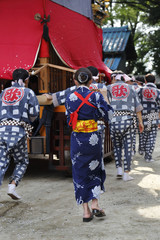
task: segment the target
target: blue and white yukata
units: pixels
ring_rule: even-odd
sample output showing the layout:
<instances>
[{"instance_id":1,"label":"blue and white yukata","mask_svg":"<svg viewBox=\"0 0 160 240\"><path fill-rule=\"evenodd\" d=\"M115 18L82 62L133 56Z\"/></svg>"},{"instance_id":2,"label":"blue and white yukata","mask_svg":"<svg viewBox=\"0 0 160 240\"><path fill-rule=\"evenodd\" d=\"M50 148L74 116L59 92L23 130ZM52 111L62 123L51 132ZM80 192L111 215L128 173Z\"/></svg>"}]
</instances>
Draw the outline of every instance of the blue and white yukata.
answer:
<instances>
[{"instance_id":1,"label":"blue and white yukata","mask_svg":"<svg viewBox=\"0 0 160 240\"><path fill-rule=\"evenodd\" d=\"M65 90L60 91L52 94L53 103L54 107L56 107L60 105L64 105L66 100L67 95L72 93L78 88L75 86L71 86L73 87L68 88ZM104 156L104 149L105 135L105 131L106 125L105 127L104 121L101 120L103 119L99 120L98 121L98 131L100 132L102 139L102 152ZM103 83L98 83L94 80L93 80L89 87L90 90L94 89L94 90L98 89L102 89L103 88L107 89L107 86ZM103 159L103 156L102 157Z\"/></svg>"},{"instance_id":2,"label":"blue and white yukata","mask_svg":"<svg viewBox=\"0 0 160 240\"><path fill-rule=\"evenodd\" d=\"M12 87L4 89L4 90L0 95L0 185L2 185L3 179L6 171L7 171L10 161L10 159L12 156L16 165L13 173L10 179L10 184L14 180L17 186L26 171L27 167L29 163L28 155L27 142L27 137L32 129L31 123L38 117L39 113L39 104L37 99L33 91L28 88L22 87L17 83L13 83Z\"/></svg>"},{"instance_id":3,"label":"blue and white yukata","mask_svg":"<svg viewBox=\"0 0 160 240\"><path fill-rule=\"evenodd\" d=\"M97 130L97 121L99 118L103 118L105 122L112 118L113 113L113 109L107 103L99 92L92 92L92 95L89 97L88 102L95 106L95 107L84 104L80 109L78 113L78 119L76 127L71 134L71 150L70 152L72 164L72 173L75 193L75 197L78 204L82 204L88 202L93 199L99 199L101 192L105 190L104 187L104 183L106 176L105 171L104 164L102 160L102 143L101 134ZM67 96L65 107L66 105L66 111L67 121L69 124L71 114L77 110L82 101L77 97L75 93L72 93ZM88 87L78 87L77 92L84 98L91 92Z\"/></svg>"},{"instance_id":4,"label":"blue and white yukata","mask_svg":"<svg viewBox=\"0 0 160 240\"><path fill-rule=\"evenodd\" d=\"M103 156L102 154L102 159L104 159L104 152L105 136L105 130L106 126L103 120L102 119L97 121L98 125L98 131L100 132L102 141L102 152ZM89 87L90 90L97 89L103 89L101 88L107 89L107 86L103 83L98 83L94 80L93 80Z\"/></svg>"},{"instance_id":5,"label":"blue and white yukata","mask_svg":"<svg viewBox=\"0 0 160 240\"><path fill-rule=\"evenodd\" d=\"M138 130L138 132L140 137L141 132L140 134L139 129L140 128L135 128L135 130L133 140L133 157L136 153L136 134ZM140 87L137 83L133 83L132 85L134 88L136 92L136 89ZM138 120L137 118L137 122L138 124Z\"/></svg>"},{"instance_id":6,"label":"blue and white yukata","mask_svg":"<svg viewBox=\"0 0 160 240\"><path fill-rule=\"evenodd\" d=\"M133 142L133 151L135 155L136 151L136 133L137 132L138 132L139 140L138 151L141 155L142 154L139 146L141 146L141 142L143 141L142 134L139 130L139 128L137 128L137 131L136 131L135 130L135 134ZM141 88L143 86L136 84L138 85L134 85L136 91L137 93L137 89ZM137 118L137 122L138 124L138 120Z\"/></svg>"},{"instance_id":7,"label":"blue and white yukata","mask_svg":"<svg viewBox=\"0 0 160 240\"><path fill-rule=\"evenodd\" d=\"M77 85L76 87L75 85L71 87L64 90L53 93L52 94L53 103L54 107L56 107L60 105L64 105L66 100L67 95L74 92L76 89L77 91ZM92 81L92 83L90 85L90 89L98 89L107 88L105 84L101 83L97 83L96 81Z\"/></svg>"},{"instance_id":8,"label":"blue and white yukata","mask_svg":"<svg viewBox=\"0 0 160 240\"><path fill-rule=\"evenodd\" d=\"M145 160L150 161L152 158L152 154L154 150L156 139L159 121L160 103L160 91L156 86L154 83L148 83L143 87L139 88L136 90L138 94L141 103L143 107L142 113L142 117L144 126L144 131L140 134L139 151L140 153L145 155L144 156Z\"/></svg>"},{"instance_id":9,"label":"blue and white yukata","mask_svg":"<svg viewBox=\"0 0 160 240\"><path fill-rule=\"evenodd\" d=\"M122 151L124 148L124 171L130 171L131 167L132 154L133 146L133 141L135 133L136 123L136 113L141 111L143 107L142 106L139 101L138 96L132 85L129 85L120 80L117 80L117 82L113 84L107 86L108 92L108 98L111 105L114 110L114 114L112 119L109 124L110 126L110 133L113 144L114 155L116 167L122 167Z\"/></svg>"}]
</instances>

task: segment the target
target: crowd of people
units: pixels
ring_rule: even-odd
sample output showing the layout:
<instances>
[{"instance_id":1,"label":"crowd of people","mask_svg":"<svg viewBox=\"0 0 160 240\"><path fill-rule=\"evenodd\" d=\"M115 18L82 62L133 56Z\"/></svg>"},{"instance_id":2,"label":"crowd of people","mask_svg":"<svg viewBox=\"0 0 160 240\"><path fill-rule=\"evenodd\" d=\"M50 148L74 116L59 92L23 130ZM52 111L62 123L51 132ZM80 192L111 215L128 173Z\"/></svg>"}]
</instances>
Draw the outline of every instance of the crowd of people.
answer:
<instances>
[{"instance_id":1,"label":"crowd of people","mask_svg":"<svg viewBox=\"0 0 160 240\"><path fill-rule=\"evenodd\" d=\"M99 178L102 183L104 182L104 174L103 170L100 178L99 177L101 166L104 170L103 163L103 153L105 121L109 124L111 140L112 139L115 163L117 171L117 178L123 179L124 182L132 180L134 178L130 175L132 160L135 153L136 133L139 133L139 154L143 155L146 162L153 162L152 155L154 149L159 121L160 117L159 113L160 103L160 92L155 83L155 76L148 73L145 77L141 76L135 77L131 75L127 75L121 71L114 71L111 75L111 84L107 85L97 82L99 73L95 67L91 67L79 69L74 76L75 86L59 92L53 93L51 96L47 95L48 99L52 97L54 107L65 103L66 109L66 114L68 123L73 129L71 136L71 157L73 173L73 180L75 192L75 197L78 204L82 204L84 210L83 217L83 221L91 221L94 215L98 217L104 217L106 213L98 206L98 201L100 194L104 189L103 185L97 185L95 179ZM100 142L99 151L94 147L97 155L95 159L91 144L95 144L95 140L90 140L91 136L95 135L97 133L96 143ZM110 108L105 113L100 101L97 106L93 100L93 96L98 100L103 99ZM87 70L88 68L92 75L92 82ZM91 211L88 204L91 199ZM102 157L97 158L100 151ZM88 102L94 105L88 107ZM95 200L96 198L96 204L93 204ZM97 192L95 196L95 188ZM91 94L94 90L94 95Z\"/></svg>"},{"instance_id":2,"label":"crowd of people","mask_svg":"<svg viewBox=\"0 0 160 240\"><path fill-rule=\"evenodd\" d=\"M125 181L134 180L130 174L132 161L135 152L136 132L139 136L139 146L138 150L139 154L144 156L144 160L148 163L154 161L152 157L155 145L160 116L160 91L155 84L155 76L148 73L145 77L141 76L135 77L131 75L127 75L121 71L114 71L111 75L111 84L99 83L99 72L97 68L90 66L86 68L81 68L76 71L73 76L75 86L62 91L50 94L44 94L48 99L52 99L54 107L65 104L66 110L66 117L68 126L72 128L70 147L70 154L72 166L72 173L76 203L83 205L83 222L90 222L94 217L105 217L105 211L99 207L99 203L100 195L105 191L104 184L106 176L103 158L104 153L105 123L109 123L110 134L113 145L115 164L117 171L116 177ZM32 128L32 124L39 115L39 104L35 94L31 89L25 87L29 78L28 72L23 69L18 69L13 72L13 82L11 87L5 89L0 96L0 185L1 185L11 157L15 159L15 169L10 179L8 187L8 195L17 201L21 197L16 193L15 189L22 178L27 168L29 162L28 157L26 139ZM91 200L91 206L88 205Z\"/></svg>"}]
</instances>

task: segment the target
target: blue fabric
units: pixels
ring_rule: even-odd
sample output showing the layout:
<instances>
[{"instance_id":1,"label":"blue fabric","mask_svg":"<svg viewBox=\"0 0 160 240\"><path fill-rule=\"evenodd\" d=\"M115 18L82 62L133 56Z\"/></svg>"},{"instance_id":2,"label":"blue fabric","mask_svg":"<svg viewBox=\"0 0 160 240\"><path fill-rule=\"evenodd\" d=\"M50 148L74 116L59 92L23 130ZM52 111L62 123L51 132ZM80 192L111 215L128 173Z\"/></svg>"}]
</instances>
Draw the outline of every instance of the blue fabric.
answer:
<instances>
[{"instance_id":1,"label":"blue fabric","mask_svg":"<svg viewBox=\"0 0 160 240\"><path fill-rule=\"evenodd\" d=\"M141 103L143 107L142 114L142 116L145 115L152 113L159 112L160 110L160 90L158 89L157 88L155 84L151 83L147 83L144 87L138 88L136 89L136 93L137 91ZM158 118L151 121L152 125L158 125L159 123L159 117L156 117ZM148 124L148 120L147 119L143 119L143 124L146 126Z\"/></svg>"},{"instance_id":2,"label":"blue fabric","mask_svg":"<svg viewBox=\"0 0 160 240\"><path fill-rule=\"evenodd\" d=\"M12 125L4 125L0 127L0 185L2 184L3 178L6 171L9 165L10 157L13 156L16 166L13 173L12 180L14 179L17 185L23 176L27 168L28 162L29 164L28 158L28 154L26 136L26 132L24 128L20 126ZM5 89L0 95L0 122L4 122L2 121L11 119L9 120L23 121L27 123L31 124L33 119L39 116L39 104L37 99L34 93L31 89L23 87L16 83L11 87Z\"/></svg>"},{"instance_id":3,"label":"blue fabric","mask_svg":"<svg viewBox=\"0 0 160 240\"><path fill-rule=\"evenodd\" d=\"M111 137L113 144L114 155L116 167L122 167L122 151L124 148L124 171L130 171L131 169L132 154L133 148L133 144L135 132L135 130L133 126L133 121L131 120L127 120L120 123L118 122L114 122L111 124L110 125L110 131Z\"/></svg>"},{"instance_id":4,"label":"blue fabric","mask_svg":"<svg viewBox=\"0 0 160 240\"><path fill-rule=\"evenodd\" d=\"M89 201L95 198L99 199L101 192L105 190L104 187L104 182L106 177L102 155L102 141L100 132L97 131L89 133L84 133L80 132L78 133L73 131L71 134L71 154L72 168L73 180L75 192L75 197L78 204L81 204ZM90 97L88 101L97 107L97 109L87 105L86 104L82 106L78 113L78 119L85 120L94 119L96 122L101 116L106 122L110 117L109 112L113 113L113 109L105 102L102 95L98 92L94 92ZM70 119L70 114L76 110L81 102L73 92L67 96L66 103L66 107L67 123ZM85 98L91 91L85 87L81 87L76 90L80 94Z\"/></svg>"},{"instance_id":5,"label":"blue fabric","mask_svg":"<svg viewBox=\"0 0 160 240\"><path fill-rule=\"evenodd\" d=\"M98 108L96 109L94 108L85 104L85 105L81 106L83 107L79 110L79 114L78 118L79 120L83 120L94 119L96 122L99 118L103 117L105 121L107 121L109 120L108 111L110 111L110 109L112 113L113 110L111 106L107 104L102 95L98 92L94 92L90 97L88 101L92 104ZM67 118L67 122L71 121L70 120L70 114L74 112L82 102L74 93L69 94L66 99ZM88 88L84 87L79 87L77 90L77 92L83 96L84 98L91 92ZM106 113L107 111L107 115Z\"/></svg>"},{"instance_id":6,"label":"blue fabric","mask_svg":"<svg viewBox=\"0 0 160 240\"><path fill-rule=\"evenodd\" d=\"M154 83L148 83L143 87L139 88L136 90L138 94L141 103L143 107L142 114L142 116L144 126L144 130L143 132L139 134L139 151L140 151L144 154L144 158L147 160L151 160L155 145L158 127L159 122L159 118L158 114L160 110L160 91L156 86ZM157 117L149 121L149 115L147 114L154 114L152 113L157 113ZM150 125L149 129L148 125Z\"/></svg>"},{"instance_id":7,"label":"blue fabric","mask_svg":"<svg viewBox=\"0 0 160 240\"><path fill-rule=\"evenodd\" d=\"M120 116L115 115L112 119L110 123L110 130L111 138L113 143L114 155L116 166L117 167L121 167L122 165L122 150L124 149L125 154L124 155L124 170L126 171L130 171L132 157L134 134L135 130L133 127L133 117L134 116L125 114L126 115L118 115ZM107 86L108 92L108 97L111 104L114 110L119 112L120 113L124 111L132 112L135 114L143 109L137 94L134 87L119 80L112 84Z\"/></svg>"},{"instance_id":8,"label":"blue fabric","mask_svg":"<svg viewBox=\"0 0 160 240\"><path fill-rule=\"evenodd\" d=\"M17 185L18 185L25 173L28 165L29 163L28 152L27 145L27 141L25 137L15 143L14 147L12 146L12 142L13 134L11 138L10 139L5 133L4 136L1 136L0 134L0 185L2 185L3 179L6 172L9 166L11 155L13 158L15 163L15 167L12 175L10 178L10 183L14 180L16 184ZM7 126L8 128L10 127L8 126Z\"/></svg>"},{"instance_id":9,"label":"blue fabric","mask_svg":"<svg viewBox=\"0 0 160 240\"><path fill-rule=\"evenodd\" d=\"M72 86L72 87L66 89L58 92L56 92L52 94L53 102L54 107L58 107L57 106L65 104L66 99L67 95L74 92L77 88L76 86ZM96 89L107 88L107 86L105 84L101 83L97 83L93 81L92 82L90 86L91 88Z\"/></svg>"},{"instance_id":10,"label":"blue fabric","mask_svg":"<svg viewBox=\"0 0 160 240\"><path fill-rule=\"evenodd\" d=\"M115 111L130 111L135 113L141 111L143 108L138 97L137 92L136 92L134 87L121 81L116 81L116 83L112 84L107 86L108 92L108 97L111 104L111 105ZM134 118L133 117L129 115L124 115L126 116L115 116L112 118L112 122L119 122L124 121L130 119Z\"/></svg>"},{"instance_id":11,"label":"blue fabric","mask_svg":"<svg viewBox=\"0 0 160 240\"><path fill-rule=\"evenodd\" d=\"M139 151L141 151L144 155L145 160L150 160L152 159L152 155L155 147L156 140L158 128L158 126L154 125L152 125L151 129L149 132L146 128L146 127L145 125L144 130L139 136Z\"/></svg>"},{"instance_id":12,"label":"blue fabric","mask_svg":"<svg viewBox=\"0 0 160 240\"><path fill-rule=\"evenodd\" d=\"M17 83L15 83L12 87L4 89L4 90L0 95L0 121L6 120L9 119L13 119L19 121L23 121L27 123L31 124L32 120L30 119L33 117L37 118L37 117L39 113L39 104L37 99L34 93L31 89L23 87L22 87Z\"/></svg>"}]
</instances>

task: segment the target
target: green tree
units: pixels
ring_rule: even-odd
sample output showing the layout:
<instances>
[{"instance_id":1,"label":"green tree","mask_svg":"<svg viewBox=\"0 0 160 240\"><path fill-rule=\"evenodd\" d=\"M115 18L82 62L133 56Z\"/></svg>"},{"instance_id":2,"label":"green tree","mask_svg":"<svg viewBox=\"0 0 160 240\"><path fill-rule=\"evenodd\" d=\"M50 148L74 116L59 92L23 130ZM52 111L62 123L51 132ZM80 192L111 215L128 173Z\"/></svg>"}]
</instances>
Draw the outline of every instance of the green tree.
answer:
<instances>
[{"instance_id":1,"label":"green tree","mask_svg":"<svg viewBox=\"0 0 160 240\"><path fill-rule=\"evenodd\" d=\"M153 33L149 33L148 40L149 40L148 43L150 51L149 51L151 56L153 59L153 70L155 70L155 71L159 76L160 74L160 30L156 30L158 31L154 31Z\"/></svg>"},{"instance_id":2,"label":"green tree","mask_svg":"<svg viewBox=\"0 0 160 240\"><path fill-rule=\"evenodd\" d=\"M131 61L127 63L127 72L131 72L135 74L143 74L147 73L146 67L147 63L152 61L152 66L150 67L151 71L155 71L158 75L160 71L160 40L159 42L160 36L160 7L159 0L146 1L144 0L137 1L117 0L111 1L109 8L109 18L105 19L104 24L110 27L110 26L114 27L118 25L121 26L128 25L129 29L131 30L137 54L137 61ZM149 32L147 30L154 26L156 30Z\"/></svg>"},{"instance_id":3,"label":"green tree","mask_svg":"<svg viewBox=\"0 0 160 240\"><path fill-rule=\"evenodd\" d=\"M110 0L111 4L113 4L113 3L117 5L118 4L126 4L128 6L138 10L138 11L143 12L145 13L147 18L146 19L147 22L153 25L157 25L155 24L160 23L160 1L158 0L149 0L151 1L145 0Z\"/></svg>"}]
</instances>

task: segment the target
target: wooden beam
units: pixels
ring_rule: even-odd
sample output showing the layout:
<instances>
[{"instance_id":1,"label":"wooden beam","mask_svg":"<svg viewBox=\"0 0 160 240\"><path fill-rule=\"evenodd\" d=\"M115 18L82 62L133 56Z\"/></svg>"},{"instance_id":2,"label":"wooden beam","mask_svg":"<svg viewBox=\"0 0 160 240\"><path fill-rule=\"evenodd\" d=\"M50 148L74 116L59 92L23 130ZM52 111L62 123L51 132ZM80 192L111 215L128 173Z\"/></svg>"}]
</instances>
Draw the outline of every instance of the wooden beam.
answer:
<instances>
[{"instance_id":1,"label":"wooden beam","mask_svg":"<svg viewBox=\"0 0 160 240\"><path fill-rule=\"evenodd\" d=\"M72 69L60 66L51 64L48 64L48 66L54 68L59 69L65 71L73 72L73 73L77 70L73 69Z\"/></svg>"},{"instance_id":2,"label":"wooden beam","mask_svg":"<svg viewBox=\"0 0 160 240\"><path fill-rule=\"evenodd\" d=\"M38 68L38 70L36 67L37 70L33 72L35 73L31 73L31 75L35 75L39 73L42 69L48 66L48 64L44 64L43 66ZM32 69L34 69L33 67Z\"/></svg>"},{"instance_id":3,"label":"wooden beam","mask_svg":"<svg viewBox=\"0 0 160 240\"><path fill-rule=\"evenodd\" d=\"M49 71L48 67L44 67L46 68L41 69L40 73L40 77L39 82L39 84L40 82L39 87L40 85L39 90L46 92L49 92L49 81L50 83L49 75ZM49 58L39 58L40 60L40 64L48 66L47 65L49 60L47 59Z\"/></svg>"},{"instance_id":4,"label":"wooden beam","mask_svg":"<svg viewBox=\"0 0 160 240\"><path fill-rule=\"evenodd\" d=\"M46 67L50 67L62 70L63 71L73 72L73 73L77 70L73 69L72 69L60 66L47 63L37 69L37 66L36 68L37 70L31 75L35 75L39 73L42 69ZM34 68L35 67L31 68L34 69Z\"/></svg>"}]
</instances>

